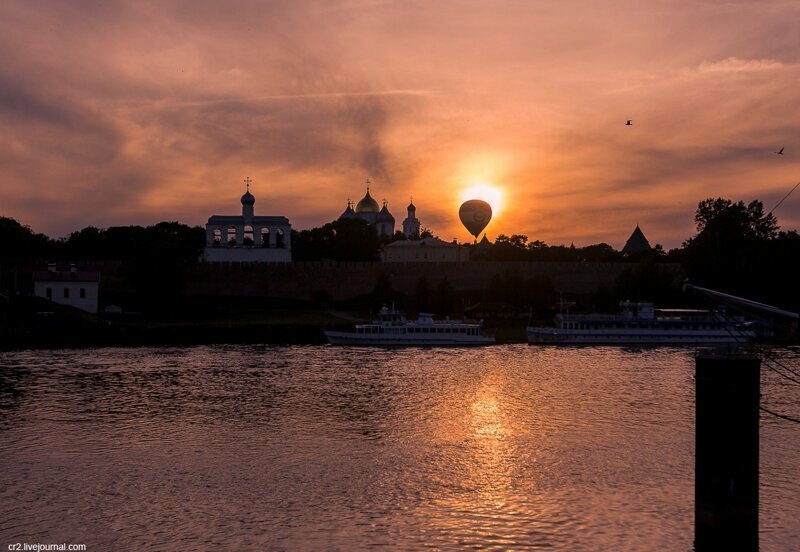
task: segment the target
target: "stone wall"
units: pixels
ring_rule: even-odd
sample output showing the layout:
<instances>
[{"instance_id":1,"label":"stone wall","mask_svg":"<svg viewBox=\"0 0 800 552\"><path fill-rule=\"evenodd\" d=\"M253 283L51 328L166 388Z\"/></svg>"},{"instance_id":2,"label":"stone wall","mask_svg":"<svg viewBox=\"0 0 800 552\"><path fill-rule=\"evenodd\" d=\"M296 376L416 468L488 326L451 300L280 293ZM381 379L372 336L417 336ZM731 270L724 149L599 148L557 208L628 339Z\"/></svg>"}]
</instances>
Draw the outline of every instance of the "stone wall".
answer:
<instances>
[{"instance_id":1,"label":"stone wall","mask_svg":"<svg viewBox=\"0 0 800 552\"><path fill-rule=\"evenodd\" d=\"M600 287L611 288L620 274L626 269L636 267L634 263L549 262L381 263L294 262L290 263L266 263L222 262L218 263L202 263L188 274L186 293L200 295L268 297L308 300L317 292L326 292L331 300L344 300L371 292L383 273L388 277L394 289L409 295L414 293L418 279L423 275L428 281L429 289L433 289L442 279L447 278L456 291L485 290L494 275L513 271L526 278L539 274L549 275L558 292L582 294L594 292ZM81 263L81 269L101 271L100 283L101 293L130 293L134 291L125 277L126 262L101 262ZM31 273L34 267L33 263L0 265L0 290L17 288L20 292L29 294L33 292ZM665 269L674 274L676 285L683 280L685 274L680 264L661 264Z\"/></svg>"},{"instance_id":2,"label":"stone wall","mask_svg":"<svg viewBox=\"0 0 800 552\"><path fill-rule=\"evenodd\" d=\"M263 296L308 300L317 292L326 292L332 300L344 300L371 292L382 274L386 274L394 289L407 294L413 294L419 277L424 276L431 288L446 278L457 291L485 290L494 275L513 271L525 278L540 274L549 275L559 293L591 293L602 287L611 288L620 274L626 269L635 267L636 263L486 262L452 263L360 263L296 262L291 263L214 263L202 264L190 274L187 290L188 294L211 295ZM684 275L679 264L662 264L664 268L673 273L678 283Z\"/></svg>"}]
</instances>

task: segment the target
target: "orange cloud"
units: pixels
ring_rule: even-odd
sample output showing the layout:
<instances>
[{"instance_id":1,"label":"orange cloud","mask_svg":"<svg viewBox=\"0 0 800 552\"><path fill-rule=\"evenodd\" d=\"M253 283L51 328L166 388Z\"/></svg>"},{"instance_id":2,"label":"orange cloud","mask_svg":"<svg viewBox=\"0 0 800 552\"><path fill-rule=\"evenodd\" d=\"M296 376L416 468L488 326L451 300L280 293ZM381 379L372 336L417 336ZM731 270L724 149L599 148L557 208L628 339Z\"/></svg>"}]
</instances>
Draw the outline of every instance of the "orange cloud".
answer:
<instances>
[{"instance_id":1,"label":"orange cloud","mask_svg":"<svg viewBox=\"0 0 800 552\"><path fill-rule=\"evenodd\" d=\"M243 176L254 178L258 212L284 214L299 228L323 224L341 214L347 197L360 198L365 177L372 177L375 197L386 197L398 222L412 193L421 221L444 238L469 239L456 217L461 190L475 182L489 182L503 190L504 207L487 229L490 235L520 233L551 243L610 243L619 248L638 222L651 240L674 248L693 232L693 212L698 200L718 195L773 204L796 182L800 167L796 84L800 78L800 39L790 22L800 17L800 6L780 3L738 4L735 10L719 4L629 3L562 5L531 2L390 3L297 1L268 3L166 2L153 5L134 2L31 3L6 1L0 7L0 124L0 204L3 212L54 236L88 225L147 224L166 219L201 225L211 213L236 211ZM776 214L785 228L800 227L800 196L787 201Z\"/></svg>"}]
</instances>

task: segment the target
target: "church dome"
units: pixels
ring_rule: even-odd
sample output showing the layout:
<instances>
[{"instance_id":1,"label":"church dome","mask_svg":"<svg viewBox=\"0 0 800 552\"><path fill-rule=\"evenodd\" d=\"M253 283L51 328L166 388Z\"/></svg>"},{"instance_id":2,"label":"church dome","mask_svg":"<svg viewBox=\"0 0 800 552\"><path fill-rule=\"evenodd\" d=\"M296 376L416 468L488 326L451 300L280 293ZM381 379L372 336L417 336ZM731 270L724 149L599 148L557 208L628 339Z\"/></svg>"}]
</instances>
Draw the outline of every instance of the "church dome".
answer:
<instances>
[{"instance_id":1,"label":"church dome","mask_svg":"<svg viewBox=\"0 0 800 552\"><path fill-rule=\"evenodd\" d=\"M383 207L378 214L376 218L376 221L394 222L394 218L388 210L386 202Z\"/></svg>"},{"instance_id":2,"label":"church dome","mask_svg":"<svg viewBox=\"0 0 800 552\"><path fill-rule=\"evenodd\" d=\"M413 202L412 202L408 205L407 210L408 211L415 212L416 208L413 204Z\"/></svg>"},{"instance_id":3,"label":"church dome","mask_svg":"<svg viewBox=\"0 0 800 552\"><path fill-rule=\"evenodd\" d=\"M348 200L348 204L346 210L341 214L339 218L342 219L350 219L357 218L357 216L351 205L351 204Z\"/></svg>"},{"instance_id":4,"label":"church dome","mask_svg":"<svg viewBox=\"0 0 800 552\"><path fill-rule=\"evenodd\" d=\"M355 209L356 213L377 213L379 210L379 206L377 202L370 195L368 189L366 194L357 204Z\"/></svg>"},{"instance_id":5,"label":"church dome","mask_svg":"<svg viewBox=\"0 0 800 552\"><path fill-rule=\"evenodd\" d=\"M242 205L254 205L255 201L255 197L248 191L241 197L241 201Z\"/></svg>"}]
</instances>

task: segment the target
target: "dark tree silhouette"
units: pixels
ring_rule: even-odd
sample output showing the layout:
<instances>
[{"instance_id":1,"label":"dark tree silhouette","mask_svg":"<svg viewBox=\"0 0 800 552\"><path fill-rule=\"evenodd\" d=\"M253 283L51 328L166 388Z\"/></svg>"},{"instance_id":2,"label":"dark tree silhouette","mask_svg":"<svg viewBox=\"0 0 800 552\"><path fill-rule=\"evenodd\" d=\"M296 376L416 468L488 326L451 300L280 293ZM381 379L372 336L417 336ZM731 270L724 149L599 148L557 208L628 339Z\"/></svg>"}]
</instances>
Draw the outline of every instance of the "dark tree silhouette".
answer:
<instances>
[{"instance_id":1,"label":"dark tree silhouette","mask_svg":"<svg viewBox=\"0 0 800 552\"><path fill-rule=\"evenodd\" d=\"M684 243L685 263L691 279L705 285L743 294L760 292L762 277L760 273L767 261L768 243L776 237L778 228L774 215L764 213L763 204L756 200L747 205L740 201L735 203L723 198L709 199L699 202L695 218L698 234Z\"/></svg>"},{"instance_id":2,"label":"dark tree silhouette","mask_svg":"<svg viewBox=\"0 0 800 552\"><path fill-rule=\"evenodd\" d=\"M616 280L614 292L616 300L650 301L660 305L670 304L674 302L679 290L674 280L674 275L655 264L651 262L644 262L631 269L625 269Z\"/></svg>"},{"instance_id":3,"label":"dark tree silhouette","mask_svg":"<svg viewBox=\"0 0 800 552\"><path fill-rule=\"evenodd\" d=\"M418 236L414 236L410 239L412 239L438 238L438 236L434 234L432 230L426 227L423 227L420 231Z\"/></svg>"},{"instance_id":4,"label":"dark tree silhouette","mask_svg":"<svg viewBox=\"0 0 800 552\"><path fill-rule=\"evenodd\" d=\"M0 260L19 260L47 258L53 256L58 245L43 234L34 233L28 226L24 226L12 218L0 217Z\"/></svg>"},{"instance_id":5,"label":"dark tree silhouette","mask_svg":"<svg viewBox=\"0 0 800 552\"><path fill-rule=\"evenodd\" d=\"M427 279L423 276L420 276L415 285L414 302L414 309L416 313L423 312L430 312L430 296Z\"/></svg>"},{"instance_id":6,"label":"dark tree silhouette","mask_svg":"<svg viewBox=\"0 0 800 552\"><path fill-rule=\"evenodd\" d=\"M690 279L699 284L747 297L772 303L796 310L800 309L800 290L797 284L797 276L800 265L800 239L796 231L781 232L775 215L765 212L761 201L755 200L746 205L742 201L736 202L722 198L710 199L699 202L695 218L698 234L684 243L682 254Z\"/></svg>"},{"instance_id":7,"label":"dark tree silhouette","mask_svg":"<svg viewBox=\"0 0 800 552\"><path fill-rule=\"evenodd\" d=\"M372 293L372 308L376 311L385 306L390 307L395 306L398 295L393 286L390 277L385 273L381 273L376 282L375 287Z\"/></svg>"},{"instance_id":8,"label":"dark tree silhouette","mask_svg":"<svg viewBox=\"0 0 800 552\"><path fill-rule=\"evenodd\" d=\"M299 231L292 231L292 245L294 259L300 261L317 261L322 260L345 261L364 261L373 262L379 260L379 251L381 243L374 228L364 221L359 219L344 219L331 222L320 227Z\"/></svg>"},{"instance_id":9,"label":"dark tree silhouette","mask_svg":"<svg viewBox=\"0 0 800 552\"><path fill-rule=\"evenodd\" d=\"M765 240L775 238L778 232L777 220L774 215L764 213L763 203L756 199L746 206L742 200L734 204L731 200L720 198L709 198L698 203L695 218L698 234L702 234L707 228L714 230L714 226L724 226L728 229L734 230L741 236L758 240Z\"/></svg>"},{"instance_id":10,"label":"dark tree silhouette","mask_svg":"<svg viewBox=\"0 0 800 552\"><path fill-rule=\"evenodd\" d=\"M436 289L436 293L434 296L434 309L436 314L440 317L453 314L456 302L455 297L455 292L453 286L446 277L445 279L441 280Z\"/></svg>"}]
</instances>

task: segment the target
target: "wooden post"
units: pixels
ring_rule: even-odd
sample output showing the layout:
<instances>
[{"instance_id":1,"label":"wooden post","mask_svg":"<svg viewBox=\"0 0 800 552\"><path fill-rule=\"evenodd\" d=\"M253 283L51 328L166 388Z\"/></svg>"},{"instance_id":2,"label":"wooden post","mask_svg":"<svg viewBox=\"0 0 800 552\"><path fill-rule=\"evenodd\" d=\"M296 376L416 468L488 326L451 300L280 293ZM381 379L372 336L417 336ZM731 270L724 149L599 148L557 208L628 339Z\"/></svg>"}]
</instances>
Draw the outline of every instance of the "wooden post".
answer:
<instances>
[{"instance_id":1,"label":"wooden post","mask_svg":"<svg viewBox=\"0 0 800 552\"><path fill-rule=\"evenodd\" d=\"M749 355L729 355L698 356L696 360L696 445L695 518L695 551L702 552L722 550L731 551L758 551L759 457L759 427L760 359Z\"/></svg>"}]
</instances>

